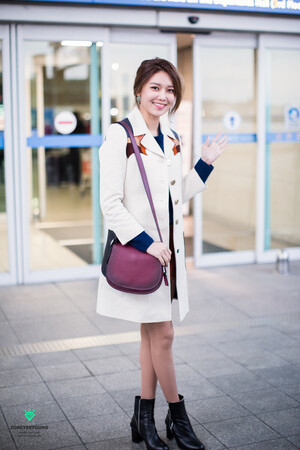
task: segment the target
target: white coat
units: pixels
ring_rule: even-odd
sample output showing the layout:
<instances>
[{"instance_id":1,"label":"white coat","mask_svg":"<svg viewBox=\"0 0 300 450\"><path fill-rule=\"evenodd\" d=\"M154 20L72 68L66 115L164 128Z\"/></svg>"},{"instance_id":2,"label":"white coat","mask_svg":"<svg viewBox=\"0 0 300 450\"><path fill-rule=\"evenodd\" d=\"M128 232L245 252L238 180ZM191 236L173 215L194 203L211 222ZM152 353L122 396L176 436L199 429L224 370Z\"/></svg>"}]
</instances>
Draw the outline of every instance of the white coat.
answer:
<instances>
[{"instance_id":1,"label":"white coat","mask_svg":"<svg viewBox=\"0 0 300 450\"><path fill-rule=\"evenodd\" d=\"M171 195L174 216L173 237L176 262L176 282L180 321L185 317L189 310L183 227L182 203L188 200L198 193L207 188L193 167L183 179L180 145L174 134L164 120L161 120L161 130L164 136L164 153L148 128L137 106L128 116L131 123L134 135L141 150L141 155L145 168L158 220L164 243L169 246L169 190ZM100 205L109 229L113 230L123 245L145 230L155 241L159 241L159 237L138 167L135 154L130 152L126 132L120 124L112 124L108 130L106 139L99 151L100 167ZM97 305L97 314L141 323L171 321L171 308L170 287L165 286L164 281L158 290L153 293L145 295L129 294L113 289L107 282L105 278L101 272L99 283Z\"/></svg>"}]
</instances>

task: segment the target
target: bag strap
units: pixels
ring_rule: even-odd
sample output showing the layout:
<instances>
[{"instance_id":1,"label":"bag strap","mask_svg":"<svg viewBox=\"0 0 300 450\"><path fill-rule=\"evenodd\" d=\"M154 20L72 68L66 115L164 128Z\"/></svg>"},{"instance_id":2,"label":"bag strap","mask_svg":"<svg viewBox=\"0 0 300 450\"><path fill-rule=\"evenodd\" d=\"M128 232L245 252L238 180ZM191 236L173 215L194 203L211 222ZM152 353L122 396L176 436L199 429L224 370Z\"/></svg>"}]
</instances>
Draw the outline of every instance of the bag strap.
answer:
<instances>
[{"instance_id":1,"label":"bag strap","mask_svg":"<svg viewBox=\"0 0 300 450\"><path fill-rule=\"evenodd\" d=\"M142 159L135 139L133 135L132 127L130 122L127 118L117 123L119 123L124 128L132 143L135 154L140 172L145 189L150 205L151 209L156 225L160 240L163 241L156 214L150 189L147 177ZM165 284L168 286L166 271L166 267L162 265L163 269L163 272L165 280Z\"/></svg>"}]
</instances>

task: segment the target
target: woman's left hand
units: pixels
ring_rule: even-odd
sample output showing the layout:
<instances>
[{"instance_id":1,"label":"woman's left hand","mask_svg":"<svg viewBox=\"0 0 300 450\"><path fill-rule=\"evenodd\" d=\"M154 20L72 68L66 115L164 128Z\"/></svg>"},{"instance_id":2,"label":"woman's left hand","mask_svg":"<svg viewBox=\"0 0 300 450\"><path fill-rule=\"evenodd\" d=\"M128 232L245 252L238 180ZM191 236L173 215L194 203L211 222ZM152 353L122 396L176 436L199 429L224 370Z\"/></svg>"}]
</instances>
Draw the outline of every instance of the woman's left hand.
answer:
<instances>
[{"instance_id":1,"label":"woman's left hand","mask_svg":"<svg viewBox=\"0 0 300 450\"><path fill-rule=\"evenodd\" d=\"M212 141L210 144L208 135L207 138L203 146L202 153L202 157L201 155L202 160L208 164L212 164L223 152L226 148L226 146L229 141L229 139L227 135L220 137L221 133L222 132L219 132Z\"/></svg>"}]
</instances>

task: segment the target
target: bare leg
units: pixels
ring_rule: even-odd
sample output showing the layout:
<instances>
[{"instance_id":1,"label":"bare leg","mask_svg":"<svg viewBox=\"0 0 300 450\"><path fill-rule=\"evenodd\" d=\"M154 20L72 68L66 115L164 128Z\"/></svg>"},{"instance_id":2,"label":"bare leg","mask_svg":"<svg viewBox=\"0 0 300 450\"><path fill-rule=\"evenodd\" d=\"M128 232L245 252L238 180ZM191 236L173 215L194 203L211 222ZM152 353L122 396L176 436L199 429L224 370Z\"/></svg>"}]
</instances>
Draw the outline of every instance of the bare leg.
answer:
<instances>
[{"instance_id":1,"label":"bare leg","mask_svg":"<svg viewBox=\"0 0 300 450\"><path fill-rule=\"evenodd\" d=\"M151 351L153 366L157 377L165 397L168 402L177 402L179 401L172 350L172 346L174 335L173 325L171 321L164 321L166 322L149 323L145 324L149 333L151 344Z\"/></svg>"},{"instance_id":2,"label":"bare leg","mask_svg":"<svg viewBox=\"0 0 300 450\"><path fill-rule=\"evenodd\" d=\"M140 329L141 335L140 355L141 377L141 398L146 399L151 399L155 398L157 383L157 377L152 363L151 346L150 336L145 323L141 323Z\"/></svg>"}]
</instances>

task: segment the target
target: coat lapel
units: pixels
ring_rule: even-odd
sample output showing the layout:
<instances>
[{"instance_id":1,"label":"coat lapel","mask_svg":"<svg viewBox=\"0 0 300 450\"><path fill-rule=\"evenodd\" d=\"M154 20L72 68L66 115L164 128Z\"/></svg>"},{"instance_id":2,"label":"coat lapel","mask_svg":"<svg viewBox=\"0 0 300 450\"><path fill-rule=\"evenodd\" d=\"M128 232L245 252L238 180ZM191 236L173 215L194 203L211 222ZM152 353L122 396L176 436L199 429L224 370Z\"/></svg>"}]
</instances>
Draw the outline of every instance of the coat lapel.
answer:
<instances>
[{"instance_id":1,"label":"coat lapel","mask_svg":"<svg viewBox=\"0 0 300 450\"><path fill-rule=\"evenodd\" d=\"M174 146L173 139L176 138L166 123L165 118L160 121L161 126L161 130L164 135L164 153L157 142L149 130L146 124L142 115L137 107L136 107L129 113L128 118L132 124L133 132L134 136L143 136L140 142L146 149L146 153L148 150L164 158Z\"/></svg>"}]
</instances>

